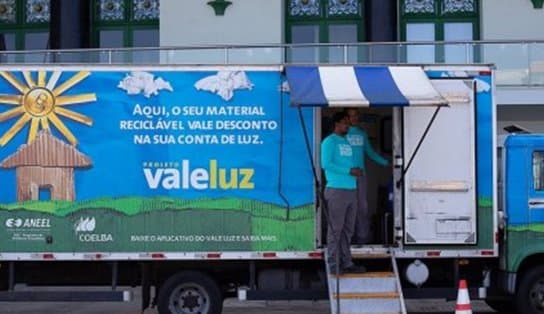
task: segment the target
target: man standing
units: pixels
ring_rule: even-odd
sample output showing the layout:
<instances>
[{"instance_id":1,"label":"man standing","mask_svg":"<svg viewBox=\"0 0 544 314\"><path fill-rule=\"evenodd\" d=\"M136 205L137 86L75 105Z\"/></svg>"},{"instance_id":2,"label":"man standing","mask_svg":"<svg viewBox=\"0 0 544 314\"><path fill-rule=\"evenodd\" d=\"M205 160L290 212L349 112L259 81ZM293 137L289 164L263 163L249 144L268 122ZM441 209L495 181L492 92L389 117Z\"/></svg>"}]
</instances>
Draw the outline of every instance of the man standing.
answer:
<instances>
[{"instance_id":1,"label":"man standing","mask_svg":"<svg viewBox=\"0 0 544 314\"><path fill-rule=\"evenodd\" d=\"M349 108L345 110L350 126L346 137L353 150L354 166L361 170L362 174L356 178L357 184L357 210L355 228L353 243L357 245L370 244L373 240L373 230L371 222L374 212L369 209L367 199L367 175L365 165L365 157L367 156L376 163L382 166L388 165L388 160L379 155L371 146L366 132L358 126L359 122L359 111L355 108Z\"/></svg>"},{"instance_id":2,"label":"man standing","mask_svg":"<svg viewBox=\"0 0 544 314\"><path fill-rule=\"evenodd\" d=\"M321 145L321 162L327 181L325 192L325 199L328 211L328 219L327 246L330 271L336 274L337 267L342 272L365 272L364 268L353 264L350 248L350 241L354 231L357 199L356 192L356 178L362 174L361 169L354 166L354 162L352 148L346 138L349 126L346 114L338 111L333 117L334 131L324 139Z\"/></svg>"}]
</instances>

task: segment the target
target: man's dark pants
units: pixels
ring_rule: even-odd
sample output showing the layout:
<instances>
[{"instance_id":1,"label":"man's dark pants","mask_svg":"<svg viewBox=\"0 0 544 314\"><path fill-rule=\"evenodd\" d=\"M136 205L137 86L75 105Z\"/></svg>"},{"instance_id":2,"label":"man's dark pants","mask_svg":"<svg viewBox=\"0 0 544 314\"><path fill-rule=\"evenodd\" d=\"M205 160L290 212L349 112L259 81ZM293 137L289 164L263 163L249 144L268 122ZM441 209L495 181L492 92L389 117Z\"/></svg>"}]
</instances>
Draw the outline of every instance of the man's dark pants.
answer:
<instances>
[{"instance_id":1,"label":"man's dark pants","mask_svg":"<svg viewBox=\"0 0 544 314\"><path fill-rule=\"evenodd\" d=\"M329 267L334 270L336 266L336 257L338 254L340 269L352 266L353 265L350 248L350 242L354 232L356 213L357 197L355 189L351 190L345 189L326 188L324 197L327 203L329 221L327 235L327 248L329 256Z\"/></svg>"},{"instance_id":2,"label":"man's dark pants","mask_svg":"<svg viewBox=\"0 0 544 314\"><path fill-rule=\"evenodd\" d=\"M368 187L367 180L367 176L364 172L362 176L357 177L357 201L356 218L354 234L353 240L354 244L368 244L373 241L372 236L372 214L369 208L367 198L367 191Z\"/></svg>"}]
</instances>

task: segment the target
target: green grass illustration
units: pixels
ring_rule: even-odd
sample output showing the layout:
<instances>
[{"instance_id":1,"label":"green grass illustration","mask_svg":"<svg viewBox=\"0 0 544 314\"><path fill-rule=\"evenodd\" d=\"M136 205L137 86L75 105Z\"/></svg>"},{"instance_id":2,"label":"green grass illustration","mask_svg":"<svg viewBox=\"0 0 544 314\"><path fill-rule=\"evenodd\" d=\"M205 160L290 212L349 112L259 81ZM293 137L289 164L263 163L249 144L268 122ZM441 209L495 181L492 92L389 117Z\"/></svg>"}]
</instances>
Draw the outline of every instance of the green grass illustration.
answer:
<instances>
[{"instance_id":1,"label":"green grass illustration","mask_svg":"<svg viewBox=\"0 0 544 314\"><path fill-rule=\"evenodd\" d=\"M140 244L149 245L157 250L203 251L210 250L241 250L264 251L312 250L314 245L314 230L315 218L314 203L288 209L272 204L253 200L232 198L187 200L168 197L143 198L139 197L123 197L121 198L104 198L74 202L66 201L31 201L9 204L0 204L0 214L16 214L8 217L30 217L36 215L47 215L56 221L51 223L57 226L53 232L63 239L61 250L69 250L70 242L66 239L73 239L73 226L80 217L97 217L97 232L111 232L115 230L117 237L126 239L124 243L100 244L112 251L142 250L140 245L126 242L127 237L122 235L139 234L155 234L248 235L261 240L237 243L212 242L208 243L188 243L182 244L170 243ZM85 250L84 244L79 243L76 248ZM34 249L39 251L41 244L33 243L38 246Z\"/></svg>"},{"instance_id":2,"label":"green grass illustration","mask_svg":"<svg viewBox=\"0 0 544 314\"><path fill-rule=\"evenodd\" d=\"M481 197L478 200L478 206L481 207L492 207L493 203L493 200L491 198Z\"/></svg>"},{"instance_id":3,"label":"green grass illustration","mask_svg":"<svg viewBox=\"0 0 544 314\"><path fill-rule=\"evenodd\" d=\"M533 232L544 233L544 224L540 223L538 224L529 224L517 226L508 226L508 230L510 231L517 232Z\"/></svg>"},{"instance_id":4,"label":"green grass illustration","mask_svg":"<svg viewBox=\"0 0 544 314\"><path fill-rule=\"evenodd\" d=\"M161 210L176 210L199 209L224 210L235 210L242 211L269 218L281 219L286 216L286 212L287 208L268 203L253 200L233 198L211 199L201 199L187 200L169 197L156 197L152 198L132 197L122 197L118 198L104 198L74 202L70 201L27 201L18 203L6 204L0 204L0 210L22 210L46 213L61 217L65 216L84 209L107 209L116 211L124 214L130 216L152 211ZM294 220L307 218L307 209L314 206L311 204L298 207L291 208L290 218Z\"/></svg>"}]
</instances>

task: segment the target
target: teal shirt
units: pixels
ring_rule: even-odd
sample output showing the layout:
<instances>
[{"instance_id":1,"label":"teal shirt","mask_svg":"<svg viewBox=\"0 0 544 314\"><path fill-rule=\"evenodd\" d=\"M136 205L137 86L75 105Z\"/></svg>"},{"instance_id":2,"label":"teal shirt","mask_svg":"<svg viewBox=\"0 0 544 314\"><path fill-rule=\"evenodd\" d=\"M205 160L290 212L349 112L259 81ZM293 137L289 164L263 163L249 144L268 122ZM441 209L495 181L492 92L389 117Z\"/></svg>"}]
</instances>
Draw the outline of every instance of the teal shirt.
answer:
<instances>
[{"instance_id":1,"label":"teal shirt","mask_svg":"<svg viewBox=\"0 0 544 314\"><path fill-rule=\"evenodd\" d=\"M346 137L353 149L353 155L355 166L365 170L365 156L367 156L375 162L380 165L385 166L388 164L388 161L379 155L372 147L369 141L368 136L366 132L360 128L355 126L351 126L348 131Z\"/></svg>"},{"instance_id":2,"label":"teal shirt","mask_svg":"<svg viewBox=\"0 0 544 314\"><path fill-rule=\"evenodd\" d=\"M321 165L325 172L325 176L327 180L327 187L339 189L356 189L356 178L350 174L350 169L354 167L353 151L351 146L345 137L340 136L335 133L333 133L324 139L321 145Z\"/></svg>"}]
</instances>

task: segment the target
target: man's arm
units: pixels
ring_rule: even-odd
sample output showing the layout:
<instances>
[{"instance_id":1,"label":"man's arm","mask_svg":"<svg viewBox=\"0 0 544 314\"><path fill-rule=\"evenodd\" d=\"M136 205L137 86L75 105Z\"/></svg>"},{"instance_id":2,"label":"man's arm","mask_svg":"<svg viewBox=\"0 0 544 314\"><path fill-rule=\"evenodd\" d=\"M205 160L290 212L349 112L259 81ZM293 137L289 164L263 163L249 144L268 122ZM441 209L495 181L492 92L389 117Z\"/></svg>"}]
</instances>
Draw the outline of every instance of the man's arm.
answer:
<instances>
[{"instance_id":1,"label":"man's arm","mask_svg":"<svg viewBox=\"0 0 544 314\"><path fill-rule=\"evenodd\" d=\"M380 155L373 149L366 133L367 132L363 132L364 141L365 153L371 159L375 162L380 165L385 166L389 164L389 161Z\"/></svg>"}]
</instances>

